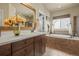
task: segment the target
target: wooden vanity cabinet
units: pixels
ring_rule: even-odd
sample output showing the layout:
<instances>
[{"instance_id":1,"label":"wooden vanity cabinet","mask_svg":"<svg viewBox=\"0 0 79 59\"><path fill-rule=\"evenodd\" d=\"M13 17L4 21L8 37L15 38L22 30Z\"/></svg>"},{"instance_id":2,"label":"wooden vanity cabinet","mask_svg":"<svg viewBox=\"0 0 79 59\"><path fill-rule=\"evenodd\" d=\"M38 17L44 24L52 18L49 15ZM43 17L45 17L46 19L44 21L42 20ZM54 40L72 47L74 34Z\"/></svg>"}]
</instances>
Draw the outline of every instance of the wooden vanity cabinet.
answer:
<instances>
[{"instance_id":1,"label":"wooden vanity cabinet","mask_svg":"<svg viewBox=\"0 0 79 59\"><path fill-rule=\"evenodd\" d=\"M34 49L33 44L29 44L31 45L27 46L25 50L26 54L24 55L29 56L34 56Z\"/></svg>"},{"instance_id":2,"label":"wooden vanity cabinet","mask_svg":"<svg viewBox=\"0 0 79 59\"><path fill-rule=\"evenodd\" d=\"M27 39L26 39L16 42L12 43L12 55L15 56L33 56L34 54L33 39L31 38Z\"/></svg>"},{"instance_id":3,"label":"wooden vanity cabinet","mask_svg":"<svg viewBox=\"0 0 79 59\"><path fill-rule=\"evenodd\" d=\"M11 56L11 44L8 44L0 46L0 56Z\"/></svg>"},{"instance_id":4,"label":"wooden vanity cabinet","mask_svg":"<svg viewBox=\"0 0 79 59\"><path fill-rule=\"evenodd\" d=\"M35 37L34 39L35 51L35 56L40 56L44 54L46 49L46 41L45 36L40 35L40 36Z\"/></svg>"},{"instance_id":5,"label":"wooden vanity cabinet","mask_svg":"<svg viewBox=\"0 0 79 59\"><path fill-rule=\"evenodd\" d=\"M44 54L45 53L46 45L46 40L45 36L39 35L41 36L31 37L33 38L24 39L19 41L13 42L13 43L0 46L0 56L40 56Z\"/></svg>"},{"instance_id":6,"label":"wooden vanity cabinet","mask_svg":"<svg viewBox=\"0 0 79 59\"><path fill-rule=\"evenodd\" d=\"M33 38L28 38L30 39L26 39L25 44L26 45L25 50L26 54L24 55L29 56L34 56L34 43Z\"/></svg>"},{"instance_id":7,"label":"wooden vanity cabinet","mask_svg":"<svg viewBox=\"0 0 79 59\"><path fill-rule=\"evenodd\" d=\"M41 51L41 55L43 55L44 54L46 50L46 46L47 38L45 36L41 36L41 41L42 39L41 44L41 48L42 46Z\"/></svg>"},{"instance_id":8,"label":"wooden vanity cabinet","mask_svg":"<svg viewBox=\"0 0 79 59\"><path fill-rule=\"evenodd\" d=\"M40 50L41 46L41 40L40 36L36 36L38 37L34 37L34 46L35 56L39 56L41 52L41 48Z\"/></svg>"},{"instance_id":9,"label":"wooden vanity cabinet","mask_svg":"<svg viewBox=\"0 0 79 59\"><path fill-rule=\"evenodd\" d=\"M26 52L25 54L25 48L23 48L17 51L12 53L12 56L25 56Z\"/></svg>"},{"instance_id":10,"label":"wooden vanity cabinet","mask_svg":"<svg viewBox=\"0 0 79 59\"><path fill-rule=\"evenodd\" d=\"M12 51L15 52L19 50L20 49L24 48L25 46L25 40L20 40L22 41L19 41L12 43Z\"/></svg>"},{"instance_id":11,"label":"wooden vanity cabinet","mask_svg":"<svg viewBox=\"0 0 79 59\"><path fill-rule=\"evenodd\" d=\"M15 56L22 56L20 55L24 56L25 54L25 40L20 40L22 41L19 41L12 43L12 55Z\"/></svg>"}]
</instances>

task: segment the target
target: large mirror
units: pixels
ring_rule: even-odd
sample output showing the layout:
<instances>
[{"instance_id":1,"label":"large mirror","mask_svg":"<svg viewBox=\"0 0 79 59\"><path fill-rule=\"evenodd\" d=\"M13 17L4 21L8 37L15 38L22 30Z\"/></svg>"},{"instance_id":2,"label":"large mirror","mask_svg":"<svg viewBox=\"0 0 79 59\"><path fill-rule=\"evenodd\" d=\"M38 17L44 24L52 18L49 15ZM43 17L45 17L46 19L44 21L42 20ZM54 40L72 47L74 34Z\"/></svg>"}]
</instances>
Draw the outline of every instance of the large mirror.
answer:
<instances>
[{"instance_id":1,"label":"large mirror","mask_svg":"<svg viewBox=\"0 0 79 59\"><path fill-rule=\"evenodd\" d=\"M0 23L1 21L0 26L7 27L14 27L19 24L19 25L21 28L22 29L26 29L30 30L33 29L34 25L35 15L35 10L30 4L24 3L0 3Z\"/></svg>"}]
</instances>

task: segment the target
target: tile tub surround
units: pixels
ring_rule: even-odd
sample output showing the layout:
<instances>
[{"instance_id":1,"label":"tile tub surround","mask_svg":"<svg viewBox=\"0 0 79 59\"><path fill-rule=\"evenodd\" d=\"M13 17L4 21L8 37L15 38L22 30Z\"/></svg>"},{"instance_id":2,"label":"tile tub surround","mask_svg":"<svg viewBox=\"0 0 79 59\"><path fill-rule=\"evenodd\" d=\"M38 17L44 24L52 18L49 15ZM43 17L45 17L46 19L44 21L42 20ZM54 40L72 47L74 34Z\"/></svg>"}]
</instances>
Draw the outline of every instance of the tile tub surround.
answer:
<instances>
[{"instance_id":1,"label":"tile tub surround","mask_svg":"<svg viewBox=\"0 0 79 59\"><path fill-rule=\"evenodd\" d=\"M64 38L60 37L62 38L58 37L60 38L53 36L49 37L51 36L47 36L47 47L51 49L52 51L54 48L55 52L57 50L63 52L68 55L71 56L69 55L79 56L79 38L75 39L76 38L72 39L68 39ZM59 53L58 55L60 55ZM55 49L56 49L56 50L55 51ZM52 53L53 55L53 52ZM56 53L56 55L57 55L57 54ZM63 55L62 54L62 56L63 56Z\"/></svg>"},{"instance_id":2,"label":"tile tub surround","mask_svg":"<svg viewBox=\"0 0 79 59\"><path fill-rule=\"evenodd\" d=\"M45 36L51 37L63 39L74 40L79 40L79 37L74 36L72 37L69 35L57 34L49 34Z\"/></svg>"},{"instance_id":3,"label":"tile tub surround","mask_svg":"<svg viewBox=\"0 0 79 59\"><path fill-rule=\"evenodd\" d=\"M0 45L2 45L14 42L27 38L27 39L35 36L44 35L46 33L42 32L30 32L29 30L27 31L28 30L24 30L20 32L22 33L18 36L14 36L13 32L12 31L2 32L1 34L0 41Z\"/></svg>"}]
</instances>

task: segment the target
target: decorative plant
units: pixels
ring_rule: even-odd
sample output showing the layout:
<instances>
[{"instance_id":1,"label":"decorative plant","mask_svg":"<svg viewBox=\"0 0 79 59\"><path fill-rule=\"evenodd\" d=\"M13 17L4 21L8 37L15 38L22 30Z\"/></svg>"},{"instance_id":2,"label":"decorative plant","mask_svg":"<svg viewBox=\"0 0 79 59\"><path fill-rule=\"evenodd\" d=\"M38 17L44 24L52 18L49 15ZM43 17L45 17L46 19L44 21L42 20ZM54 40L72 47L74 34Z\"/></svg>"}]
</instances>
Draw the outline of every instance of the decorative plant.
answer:
<instances>
[{"instance_id":1,"label":"decorative plant","mask_svg":"<svg viewBox=\"0 0 79 59\"><path fill-rule=\"evenodd\" d=\"M26 22L26 19L25 19L18 15L11 17L4 20L4 23L5 27L6 25L10 27L11 25L11 27L15 26L17 28L14 28L14 32L15 36L18 36L20 33L20 28L19 24L22 23Z\"/></svg>"},{"instance_id":2,"label":"decorative plant","mask_svg":"<svg viewBox=\"0 0 79 59\"><path fill-rule=\"evenodd\" d=\"M26 21L27 20L22 17L18 15L11 17L4 20L4 26L13 26L13 25L26 22Z\"/></svg>"}]
</instances>

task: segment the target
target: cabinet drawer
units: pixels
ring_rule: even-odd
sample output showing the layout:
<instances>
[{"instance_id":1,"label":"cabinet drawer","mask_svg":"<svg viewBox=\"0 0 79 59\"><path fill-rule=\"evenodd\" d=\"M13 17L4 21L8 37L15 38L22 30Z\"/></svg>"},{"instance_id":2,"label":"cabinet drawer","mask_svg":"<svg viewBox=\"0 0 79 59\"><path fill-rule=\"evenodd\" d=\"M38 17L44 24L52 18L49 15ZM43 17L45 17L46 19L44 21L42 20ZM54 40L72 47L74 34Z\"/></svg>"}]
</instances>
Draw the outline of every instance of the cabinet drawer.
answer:
<instances>
[{"instance_id":1,"label":"cabinet drawer","mask_svg":"<svg viewBox=\"0 0 79 59\"><path fill-rule=\"evenodd\" d=\"M21 49L17 51L12 54L14 56L25 56L25 48L24 48L22 49Z\"/></svg>"},{"instance_id":2,"label":"cabinet drawer","mask_svg":"<svg viewBox=\"0 0 79 59\"><path fill-rule=\"evenodd\" d=\"M11 55L11 44L7 44L7 45L0 46L0 56L4 56Z\"/></svg>"},{"instance_id":3,"label":"cabinet drawer","mask_svg":"<svg viewBox=\"0 0 79 59\"><path fill-rule=\"evenodd\" d=\"M26 39L26 46L27 46L33 43L33 38L29 38L31 39Z\"/></svg>"},{"instance_id":4,"label":"cabinet drawer","mask_svg":"<svg viewBox=\"0 0 79 59\"><path fill-rule=\"evenodd\" d=\"M20 41L12 43L12 52L18 51L20 49L25 47L25 40L21 40L23 41Z\"/></svg>"},{"instance_id":5,"label":"cabinet drawer","mask_svg":"<svg viewBox=\"0 0 79 59\"><path fill-rule=\"evenodd\" d=\"M34 55L34 51L33 44L29 44L31 45L27 46L25 52L26 50L26 56L33 56Z\"/></svg>"}]
</instances>

